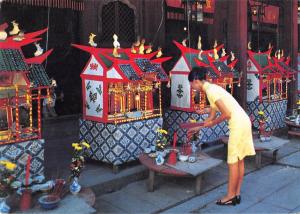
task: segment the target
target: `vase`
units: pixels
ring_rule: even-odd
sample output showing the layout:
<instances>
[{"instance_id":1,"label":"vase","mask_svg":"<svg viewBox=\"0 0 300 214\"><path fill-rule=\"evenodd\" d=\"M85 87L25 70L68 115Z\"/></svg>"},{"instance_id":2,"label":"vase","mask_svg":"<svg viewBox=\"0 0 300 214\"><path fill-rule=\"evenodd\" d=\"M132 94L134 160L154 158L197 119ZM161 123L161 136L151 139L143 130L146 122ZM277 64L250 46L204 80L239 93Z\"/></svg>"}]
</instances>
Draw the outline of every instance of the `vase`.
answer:
<instances>
[{"instance_id":1,"label":"vase","mask_svg":"<svg viewBox=\"0 0 300 214\"><path fill-rule=\"evenodd\" d=\"M164 159L160 153L159 156L158 154L155 160L156 162L156 165L162 165L164 163Z\"/></svg>"},{"instance_id":2,"label":"vase","mask_svg":"<svg viewBox=\"0 0 300 214\"><path fill-rule=\"evenodd\" d=\"M81 186L78 182L78 177L75 177L72 182L70 186L70 192L75 195L76 194L80 192L81 188Z\"/></svg>"},{"instance_id":3,"label":"vase","mask_svg":"<svg viewBox=\"0 0 300 214\"><path fill-rule=\"evenodd\" d=\"M31 208L32 198L32 193L31 189L24 189L23 188L21 197L20 202L20 210L23 211L29 210Z\"/></svg>"},{"instance_id":4,"label":"vase","mask_svg":"<svg viewBox=\"0 0 300 214\"><path fill-rule=\"evenodd\" d=\"M0 197L0 214L10 213L8 212L10 212L10 208L6 203L7 197L8 199L8 195L4 197Z\"/></svg>"}]
</instances>

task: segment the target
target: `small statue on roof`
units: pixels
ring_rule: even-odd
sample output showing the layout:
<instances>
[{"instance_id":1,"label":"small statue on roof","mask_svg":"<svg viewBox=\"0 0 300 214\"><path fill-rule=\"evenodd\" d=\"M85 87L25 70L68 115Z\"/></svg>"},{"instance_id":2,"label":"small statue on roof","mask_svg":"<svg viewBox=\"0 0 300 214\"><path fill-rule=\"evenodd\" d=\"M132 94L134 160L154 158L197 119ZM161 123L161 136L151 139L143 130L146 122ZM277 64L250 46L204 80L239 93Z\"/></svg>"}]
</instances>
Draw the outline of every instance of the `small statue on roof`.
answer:
<instances>
[{"instance_id":1,"label":"small statue on roof","mask_svg":"<svg viewBox=\"0 0 300 214\"><path fill-rule=\"evenodd\" d=\"M24 40L25 39L25 35L23 31L20 31L18 35L12 39L15 41L19 41L17 42Z\"/></svg>"},{"instance_id":2,"label":"small statue on roof","mask_svg":"<svg viewBox=\"0 0 300 214\"><path fill-rule=\"evenodd\" d=\"M139 50L139 54L144 54L145 46L144 48L145 43L145 39L142 39L140 43Z\"/></svg>"},{"instance_id":3,"label":"small statue on roof","mask_svg":"<svg viewBox=\"0 0 300 214\"><path fill-rule=\"evenodd\" d=\"M202 46L201 37L199 34L198 41L198 45L197 43L198 50L202 50Z\"/></svg>"},{"instance_id":4,"label":"small statue on roof","mask_svg":"<svg viewBox=\"0 0 300 214\"><path fill-rule=\"evenodd\" d=\"M248 46L247 44L248 50L251 50L252 49L251 44L251 42L248 42Z\"/></svg>"},{"instance_id":5,"label":"small statue on roof","mask_svg":"<svg viewBox=\"0 0 300 214\"><path fill-rule=\"evenodd\" d=\"M272 44L270 42L268 45L268 49L269 51L272 47Z\"/></svg>"},{"instance_id":6,"label":"small statue on roof","mask_svg":"<svg viewBox=\"0 0 300 214\"><path fill-rule=\"evenodd\" d=\"M41 48L39 43L34 43L36 47L37 50L35 51L34 56L36 56L36 57L41 55L42 53L43 55L43 49Z\"/></svg>"},{"instance_id":7,"label":"small statue on roof","mask_svg":"<svg viewBox=\"0 0 300 214\"><path fill-rule=\"evenodd\" d=\"M231 59L231 62L235 60L235 56L233 52L231 51L230 53L231 57L230 61Z\"/></svg>"},{"instance_id":8,"label":"small statue on roof","mask_svg":"<svg viewBox=\"0 0 300 214\"><path fill-rule=\"evenodd\" d=\"M198 59L201 60L203 60L202 56L202 52L204 51L200 50L198 55Z\"/></svg>"},{"instance_id":9,"label":"small statue on roof","mask_svg":"<svg viewBox=\"0 0 300 214\"><path fill-rule=\"evenodd\" d=\"M89 38L89 42L88 43L93 47L97 47L97 43L94 42L94 37L95 39L96 35L92 33L90 33Z\"/></svg>"},{"instance_id":10,"label":"small statue on roof","mask_svg":"<svg viewBox=\"0 0 300 214\"><path fill-rule=\"evenodd\" d=\"M283 51L282 49L282 53L280 49L275 52L275 56L278 60L282 58L283 56Z\"/></svg>"},{"instance_id":11,"label":"small statue on roof","mask_svg":"<svg viewBox=\"0 0 300 214\"><path fill-rule=\"evenodd\" d=\"M222 48L221 58L222 56L223 58L226 54L225 48Z\"/></svg>"},{"instance_id":12,"label":"small statue on roof","mask_svg":"<svg viewBox=\"0 0 300 214\"><path fill-rule=\"evenodd\" d=\"M158 58L162 56L163 55L162 50L162 48L160 47L158 47L158 52L156 56Z\"/></svg>"},{"instance_id":13,"label":"small statue on roof","mask_svg":"<svg viewBox=\"0 0 300 214\"><path fill-rule=\"evenodd\" d=\"M214 50L214 59L216 60L220 59L219 58L218 54L217 49L216 50L218 43L217 45L217 40L215 40L214 44L213 48L214 46L213 52Z\"/></svg>"},{"instance_id":14,"label":"small statue on roof","mask_svg":"<svg viewBox=\"0 0 300 214\"><path fill-rule=\"evenodd\" d=\"M152 52L152 44L150 43L148 48L146 50L147 55L148 54Z\"/></svg>"},{"instance_id":15,"label":"small statue on roof","mask_svg":"<svg viewBox=\"0 0 300 214\"><path fill-rule=\"evenodd\" d=\"M3 23L5 24L0 25L0 41L5 41L7 37L7 34L5 30L8 26L7 23Z\"/></svg>"},{"instance_id":16,"label":"small statue on roof","mask_svg":"<svg viewBox=\"0 0 300 214\"><path fill-rule=\"evenodd\" d=\"M120 43L118 41L118 37L115 33L113 36L114 43L113 41L113 45L114 47L113 52L113 56L116 57L120 57L120 54L118 54L118 49L120 49Z\"/></svg>"},{"instance_id":17,"label":"small statue on roof","mask_svg":"<svg viewBox=\"0 0 300 214\"><path fill-rule=\"evenodd\" d=\"M182 45L186 47L188 45L186 43L187 39L185 38L184 40L183 38Z\"/></svg>"},{"instance_id":18,"label":"small statue on roof","mask_svg":"<svg viewBox=\"0 0 300 214\"><path fill-rule=\"evenodd\" d=\"M15 20L11 22L13 25L13 29L8 33L11 35L16 35L20 32L19 25Z\"/></svg>"},{"instance_id":19,"label":"small statue on roof","mask_svg":"<svg viewBox=\"0 0 300 214\"><path fill-rule=\"evenodd\" d=\"M135 48L135 46L136 45L132 44L131 49L131 53L136 54L137 52Z\"/></svg>"}]
</instances>

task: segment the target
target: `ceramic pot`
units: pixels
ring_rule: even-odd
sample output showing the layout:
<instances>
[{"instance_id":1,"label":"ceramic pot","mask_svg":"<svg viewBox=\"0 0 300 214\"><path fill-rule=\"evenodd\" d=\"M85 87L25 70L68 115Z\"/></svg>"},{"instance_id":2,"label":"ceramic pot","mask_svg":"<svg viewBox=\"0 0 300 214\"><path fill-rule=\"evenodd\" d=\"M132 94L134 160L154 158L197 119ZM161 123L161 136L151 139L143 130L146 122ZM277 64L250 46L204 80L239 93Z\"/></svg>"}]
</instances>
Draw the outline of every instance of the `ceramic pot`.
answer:
<instances>
[{"instance_id":1,"label":"ceramic pot","mask_svg":"<svg viewBox=\"0 0 300 214\"><path fill-rule=\"evenodd\" d=\"M76 194L80 192L81 188L81 186L78 182L78 177L75 177L72 182L70 186L70 192L75 195Z\"/></svg>"},{"instance_id":2,"label":"ceramic pot","mask_svg":"<svg viewBox=\"0 0 300 214\"><path fill-rule=\"evenodd\" d=\"M10 212L10 208L6 203L6 201L8 197L8 195L5 197L0 197L0 213L3 214L1 213L5 214L3 213L8 213Z\"/></svg>"}]
</instances>

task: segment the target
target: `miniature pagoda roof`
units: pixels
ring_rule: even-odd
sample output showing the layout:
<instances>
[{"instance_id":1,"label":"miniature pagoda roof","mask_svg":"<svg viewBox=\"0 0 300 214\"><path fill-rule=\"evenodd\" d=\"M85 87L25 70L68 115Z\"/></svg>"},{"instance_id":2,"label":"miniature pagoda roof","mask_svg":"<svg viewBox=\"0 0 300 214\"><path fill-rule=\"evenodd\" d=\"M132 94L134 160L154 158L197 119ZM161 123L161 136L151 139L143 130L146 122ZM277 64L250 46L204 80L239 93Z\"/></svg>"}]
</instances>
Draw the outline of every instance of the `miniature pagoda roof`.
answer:
<instances>
[{"instance_id":1,"label":"miniature pagoda roof","mask_svg":"<svg viewBox=\"0 0 300 214\"><path fill-rule=\"evenodd\" d=\"M0 49L0 72L25 72L29 69L27 64L25 63L23 55L19 49Z\"/></svg>"},{"instance_id":2,"label":"miniature pagoda roof","mask_svg":"<svg viewBox=\"0 0 300 214\"><path fill-rule=\"evenodd\" d=\"M284 62L278 62L279 65L284 69L285 69L286 72L292 74L297 72L289 66Z\"/></svg>"},{"instance_id":3,"label":"miniature pagoda roof","mask_svg":"<svg viewBox=\"0 0 300 214\"><path fill-rule=\"evenodd\" d=\"M192 68L196 66L197 66L197 64L194 59L196 58L200 60L198 61L200 61L208 65L209 65L209 60L207 54L204 53L200 56L202 57L201 61L198 57L198 54L194 53L185 53L186 58L189 64L189 66L190 64Z\"/></svg>"},{"instance_id":4,"label":"miniature pagoda roof","mask_svg":"<svg viewBox=\"0 0 300 214\"><path fill-rule=\"evenodd\" d=\"M26 75L29 80L31 83L33 88L47 86L45 87L49 87L51 82L43 66L44 65L38 64L32 64L29 70L29 73L27 74Z\"/></svg>"},{"instance_id":5,"label":"miniature pagoda roof","mask_svg":"<svg viewBox=\"0 0 300 214\"><path fill-rule=\"evenodd\" d=\"M141 80L141 76L140 78L139 76L130 64L120 64L118 65L121 70L124 74L129 80L134 81Z\"/></svg>"},{"instance_id":6,"label":"miniature pagoda roof","mask_svg":"<svg viewBox=\"0 0 300 214\"><path fill-rule=\"evenodd\" d=\"M142 71L146 73L151 72L155 72L157 68L153 65L149 59L139 58L135 59L134 60L137 65Z\"/></svg>"},{"instance_id":7,"label":"miniature pagoda roof","mask_svg":"<svg viewBox=\"0 0 300 214\"><path fill-rule=\"evenodd\" d=\"M253 57L259 65L263 68L269 65L269 58L268 54L262 53L255 53L253 56Z\"/></svg>"},{"instance_id":8,"label":"miniature pagoda roof","mask_svg":"<svg viewBox=\"0 0 300 214\"><path fill-rule=\"evenodd\" d=\"M169 79L169 78L165 72L161 69L161 65L157 63L154 63L153 66L156 67L156 71L157 73L156 78L161 81L168 81Z\"/></svg>"}]
</instances>

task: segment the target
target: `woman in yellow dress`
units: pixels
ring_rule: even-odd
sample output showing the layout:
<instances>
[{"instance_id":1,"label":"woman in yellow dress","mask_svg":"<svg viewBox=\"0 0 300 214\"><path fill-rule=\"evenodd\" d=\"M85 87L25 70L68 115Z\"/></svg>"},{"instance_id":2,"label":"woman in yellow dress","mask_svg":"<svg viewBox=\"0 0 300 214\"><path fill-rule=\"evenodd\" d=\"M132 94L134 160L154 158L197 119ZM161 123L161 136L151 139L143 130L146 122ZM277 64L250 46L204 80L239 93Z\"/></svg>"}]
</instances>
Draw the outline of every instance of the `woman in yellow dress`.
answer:
<instances>
[{"instance_id":1,"label":"woman in yellow dress","mask_svg":"<svg viewBox=\"0 0 300 214\"><path fill-rule=\"evenodd\" d=\"M188 129L188 136L190 136L197 132L199 132L202 127L211 127L226 120L228 121L229 131L228 152L227 161L229 170L227 195L216 202L219 205L232 205L239 204L241 200L240 194L244 173L244 157L251 155L255 155L254 145L253 144L251 122L247 114L239 104L233 97L233 96L220 86L210 83L206 79L207 69L203 67L194 67L188 77L190 83L193 90L201 91L206 94L210 105L210 114L204 122L204 126ZM217 111L221 113L219 117L216 116Z\"/></svg>"}]
</instances>

